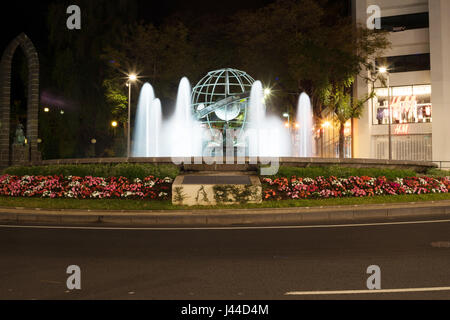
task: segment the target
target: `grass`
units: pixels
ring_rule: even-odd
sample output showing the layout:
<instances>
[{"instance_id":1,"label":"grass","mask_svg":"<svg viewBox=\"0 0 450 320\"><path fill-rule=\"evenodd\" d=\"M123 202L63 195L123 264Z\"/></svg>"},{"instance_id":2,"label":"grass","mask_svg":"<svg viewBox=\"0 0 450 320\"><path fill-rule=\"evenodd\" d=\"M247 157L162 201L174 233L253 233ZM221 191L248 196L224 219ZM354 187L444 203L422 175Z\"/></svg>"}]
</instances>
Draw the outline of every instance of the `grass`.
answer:
<instances>
[{"instance_id":1,"label":"grass","mask_svg":"<svg viewBox=\"0 0 450 320\"><path fill-rule=\"evenodd\" d=\"M450 171L446 170L435 169L431 169L429 170L428 170L426 175L432 177L446 177L450 176Z\"/></svg>"},{"instance_id":2,"label":"grass","mask_svg":"<svg viewBox=\"0 0 450 320\"><path fill-rule=\"evenodd\" d=\"M142 178L149 176L154 176L159 178L163 178L167 177L174 178L179 174L179 170L177 166L170 164L161 164L157 165L151 164L138 164L122 163L120 164L91 164L69 165L26 166L14 166L3 170L3 174L7 174L19 176L30 175L50 176L48 175L78 176L82 177L86 176L103 177L125 177L129 179Z\"/></svg>"},{"instance_id":3,"label":"grass","mask_svg":"<svg viewBox=\"0 0 450 320\"><path fill-rule=\"evenodd\" d=\"M386 203L424 202L431 201L450 200L450 193L443 194L406 195L390 196L381 196L361 198L354 197L333 199L301 200L265 201L261 204L226 205L210 206L198 206L192 207L171 205L171 201L155 201L116 199L88 199L84 200L70 199L53 199L31 198L7 197L0 197L0 207L9 207L39 208L48 209L79 209L102 210L162 210L197 209L226 209L276 208L305 207L332 206L379 204Z\"/></svg>"},{"instance_id":4,"label":"grass","mask_svg":"<svg viewBox=\"0 0 450 320\"><path fill-rule=\"evenodd\" d=\"M315 178L320 176L327 177L334 176L338 178L347 178L351 176L360 176L379 177L384 176L388 179L395 180L396 178L413 177L418 174L413 170L386 169L380 168L355 168L336 166L314 167L308 167L304 168L300 167L295 167L281 166L276 176L279 177L291 177L293 176Z\"/></svg>"},{"instance_id":5,"label":"grass","mask_svg":"<svg viewBox=\"0 0 450 320\"><path fill-rule=\"evenodd\" d=\"M158 165L152 164L138 164L122 163L120 164L97 164L63 165L31 166L14 166L3 170L3 174L7 174L19 176L30 175L39 175L43 176L54 175L73 176L117 177L122 176L130 179L143 178L150 176L161 178L169 177L174 178L179 174L179 168L171 164L162 164ZM321 176L326 177L335 176L339 178L347 178L351 176L364 176L377 177L384 176L389 179L394 180L398 178L417 176L416 172L412 170L386 169L380 168L352 168L333 165L322 167L297 167L281 166L276 176L279 177L291 177L293 176L315 178ZM447 173L439 170L431 170L429 175L438 176L443 176Z\"/></svg>"}]
</instances>

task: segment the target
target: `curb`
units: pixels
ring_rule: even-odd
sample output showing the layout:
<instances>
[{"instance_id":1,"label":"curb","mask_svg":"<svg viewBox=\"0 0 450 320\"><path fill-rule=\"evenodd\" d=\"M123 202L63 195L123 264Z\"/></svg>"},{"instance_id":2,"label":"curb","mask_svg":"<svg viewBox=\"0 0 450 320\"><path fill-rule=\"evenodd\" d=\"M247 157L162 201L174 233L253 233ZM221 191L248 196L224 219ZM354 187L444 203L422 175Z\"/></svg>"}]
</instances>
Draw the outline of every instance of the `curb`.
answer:
<instances>
[{"instance_id":1,"label":"curb","mask_svg":"<svg viewBox=\"0 0 450 320\"><path fill-rule=\"evenodd\" d=\"M76 225L85 224L104 224L165 227L197 227L228 226L283 225L301 225L313 223L348 223L367 220L388 221L395 219L400 219L432 217L450 218L450 201L433 201L422 203L415 202L396 204L357 205L349 206L282 208L247 209L232 209L149 211L112 211L63 209L59 210L51 209L33 209L0 207L0 223L43 223Z\"/></svg>"}]
</instances>

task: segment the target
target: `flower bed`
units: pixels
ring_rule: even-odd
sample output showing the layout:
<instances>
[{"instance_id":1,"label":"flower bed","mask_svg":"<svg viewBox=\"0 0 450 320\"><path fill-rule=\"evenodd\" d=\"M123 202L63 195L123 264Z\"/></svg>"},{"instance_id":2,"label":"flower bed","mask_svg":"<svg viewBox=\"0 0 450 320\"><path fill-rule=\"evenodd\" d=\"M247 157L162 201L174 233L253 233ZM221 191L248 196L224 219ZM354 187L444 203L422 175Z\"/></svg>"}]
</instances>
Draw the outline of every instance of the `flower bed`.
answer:
<instances>
[{"instance_id":1,"label":"flower bed","mask_svg":"<svg viewBox=\"0 0 450 320\"><path fill-rule=\"evenodd\" d=\"M170 199L172 179L168 178L161 179L150 176L142 180L138 179L131 181L123 177L118 178L114 177L106 178L97 177L57 176L23 176L23 177L8 175L4 175L0 177L0 196L25 197L56 198L93 199L111 199L115 198L140 199L152 199L165 200Z\"/></svg>"},{"instance_id":2,"label":"flower bed","mask_svg":"<svg viewBox=\"0 0 450 320\"><path fill-rule=\"evenodd\" d=\"M333 177L326 178L322 177L313 178L302 178L292 177L291 179L285 178L279 178L275 179L267 178L262 179L263 185L263 196L264 200L305 199L320 199L344 197L369 197L379 195L427 194L428 193L448 193L450 189L450 181L449 177L438 178L422 177L398 178L393 181L390 181L384 177L375 178L362 176L362 177L339 178Z\"/></svg>"},{"instance_id":3,"label":"flower bed","mask_svg":"<svg viewBox=\"0 0 450 320\"><path fill-rule=\"evenodd\" d=\"M167 200L171 199L171 188L173 181L172 177L162 179L151 176L141 179L130 180L123 177L117 177L102 178L89 176L85 177L54 175L56 176L25 176L1 175L0 180L0 196L21 197L53 198L94 199L128 199ZM394 180L389 180L384 177L375 178L362 176L345 178L330 177L304 178L263 178L263 200L312 199L340 198L345 197L368 197L382 195L426 194L435 193L449 193L450 187L450 177L433 178L429 177L420 177L398 178Z\"/></svg>"}]
</instances>

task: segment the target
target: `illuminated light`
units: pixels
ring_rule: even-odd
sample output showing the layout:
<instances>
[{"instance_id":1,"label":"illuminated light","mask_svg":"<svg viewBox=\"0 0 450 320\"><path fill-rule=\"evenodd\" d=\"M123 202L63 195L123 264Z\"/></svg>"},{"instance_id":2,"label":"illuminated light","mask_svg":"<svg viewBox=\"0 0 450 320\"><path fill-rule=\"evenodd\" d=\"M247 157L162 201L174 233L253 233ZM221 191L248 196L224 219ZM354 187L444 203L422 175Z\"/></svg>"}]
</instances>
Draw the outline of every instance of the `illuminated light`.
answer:
<instances>
[{"instance_id":1,"label":"illuminated light","mask_svg":"<svg viewBox=\"0 0 450 320\"><path fill-rule=\"evenodd\" d=\"M45 109L44 107L44 112L48 113L49 111L50 113L50 110L47 106Z\"/></svg>"},{"instance_id":2,"label":"illuminated light","mask_svg":"<svg viewBox=\"0 0 450 320\"><path fill-rule=\"evenodd\" d=\"M323 123L322 126L324 128L329 128L331 125L332 124L328 121L327 121Z\"/></svg>"},{"instance_id":3,"label":"illuminated light","mask_svg":"<svg viewBox=\"0 0 450 320\"><path fill-rule=\"evenodd\" d=\"M387 72L387 67L383 66L379 68L379 72L382 74L388 73Z\"/></svg>"},{"instance_id":4,"label":"illuminated light","mask_svg":"<svg viewBox=\"0 0 450 320\"><path fill-rule=\"evenodd\" d=\"M288 118L289 116L289 114L288 113L284 113L283 116L283 117Z\"/></svg>"},{"instance_id":5,"label":"illuminated light","mask_svg":"<svg viewBox=\"0 0 450 320\"><path fill-rule=\"evenodd\" d=\"M392 95L395 96L409 96L413 95L413 89L411 86L407 86L405 87L396 87L392 88Z\"/></svg>"},{"instance_id":6,"label":"illuminated light","mask_svg":"<svg viewBox=\"0 0 450 320\"><path fill-rule=\"evenodd\" d=\"M345 123L345 127L350 128L351 126L351 122L349 121Z\"/></svg>"},{"instance_id":7,"label":"illuminated light","mask_svg":"<svg viewBox=\"0 0 450 320\"><path fill-rule=\"evenodd\" d=\"M271 95L272 92L270 88L266 88L264 91L264 95L267 96Z\"/></svg>"},{"instance_id":8,"label":"illuminated light","mask_svg":"<svg viewBox=\"0 0 450 320\"><path fill-rule=\"evenodd\" d=\"M27 144L28 144L28 139L26 137L24 143Z\"/></svg>"},{"instance_id":9,"label":"illuminated light","mask_svg":"<svg viewBox=\"0 0 450 320\"><path fill-rule=\"evenodd\" d=\"M94 138L95 139L91 139L91 143L94 144L96 144L97 140Z\"/></svg>"},{"instance_id":10,"label":"illuminated light","mask_svg":"<svg viewBox=\"0 0 450 320\"><path fill-rule=\"evenodd\" d=\"M61 110L60 113L62 115L66 112L63 110Z\"/></svg>"},{"instance_id":11,"label":"illuminated light","mask_svg":"<svg viewBox=\"0 0 450 320\"><path fill-rule=\"evenodd\" d=\"M418 85L413 87L413 94L416 95L428 95L432 93L431 86L432 85Z\"/></svg>"},{"instance_id":12,"label":"illuminated light","mask_svg":"<svg viewBox=\"0 0 450 320\"><path fill-rule=\"evenodd\" d=\"M394 133L397 135L407 135L409 132L409 125L407 124L400 124L402 125L397 125L394 129Z\"/></svg>"},{"instance_id":13,"label":"illuminated light","mask_svg":"<svg viewBox=\"0 0 450 320\"><path fill-rule=\"evenodd\" d=\"M431 116L431 108L432 107L428 106L425 108L425 112L427 116Z\"/></svg>"},{"instance_id":14,"label":"illuminated light","mask_svg":"<svg viewBox=\"0 0 450 320\"><path fill-rule=\"evenodd\" d=\"M284 123L286 124L284 124L286 128L289 128L290 126L291 125L287 122Z\"/></svg>"},{"instance_id":15,"label":"illuminated light","mask_svg":"<svg viewBox=\"0 0 450 320\"><path fill-rule=\"evenodd\" d=\"M240 105L238 103L234 103L230 105L229 105L216 109L215 113L218 118L224 121L230 121L238 117L241 111Z\"/></svg>"},{"instance_id":16,"label":"illuminated light","mask_svg":"<svg viewBox=\"0 0 450 320\"><path fill-rule=\"evenodd\" d=\"M37 141L38 144L42 143L42 139L38 138Z\"/></svg>"},{"instance_id":17,"label":"illuminated light","mask_svg":"<svg viewBox=\"0 0 450 320\"><path fill-rule=\"evenodd\" d=\"M386 88L379 88L375 89L376 96L381 97L387 97L388 95L388 89Z\"/></svg>"},{"instance_id":18,"label":"illuminated light","mask_svg":"<svg viewBox=\"0 0 450 320\"><path fill-rule=\"evenodd\" d=\"M296 129L300 128L300 125L297 123L295 123L295 127Z\"/></svg>"},{"instance_id":19,"label":"illuminated light","mask_svg":"<svg viewBox=\"0 0 450 320\"><path fill-rule=\"evenodd\" d=\"M111 126L113 127L117 127L118 126L118 122L116 121L112 121Z\"/></svg>"},{"instance_id":20,"label":"illuminated light","mask_svg":"<svg viewBox=\"0 0 450 320\"><path fill-rule=\"evenodd\" d=\"M137 76L135 74L131 74L130 76L129 74L129 79L130 81L134 81L137 80Z\"/></svg>"}]
</instances>

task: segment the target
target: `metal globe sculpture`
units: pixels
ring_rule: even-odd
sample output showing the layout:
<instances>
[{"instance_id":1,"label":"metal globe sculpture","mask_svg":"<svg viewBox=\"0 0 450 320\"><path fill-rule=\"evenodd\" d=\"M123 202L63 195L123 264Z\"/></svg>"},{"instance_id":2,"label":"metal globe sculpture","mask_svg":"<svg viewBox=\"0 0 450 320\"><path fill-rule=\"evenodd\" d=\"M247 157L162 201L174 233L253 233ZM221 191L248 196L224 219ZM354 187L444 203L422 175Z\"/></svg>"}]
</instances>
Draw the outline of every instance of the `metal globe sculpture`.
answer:
<instances>
[{"instance_id":1,"label":"metal globe sculpture","mask_svg":"<svg viewBox=\"0 0 450 320\"><path fill-rule=\"evenodd\" d=\"M242 134L247 121L247 112L250 93L252 86L255 81L251 76L242 71L234 69L227 68L209 72L192 90L192 104L193 112L198 121L211 129L220 129L229 128L236 129Z\"/></svg>"}]
</instances>

